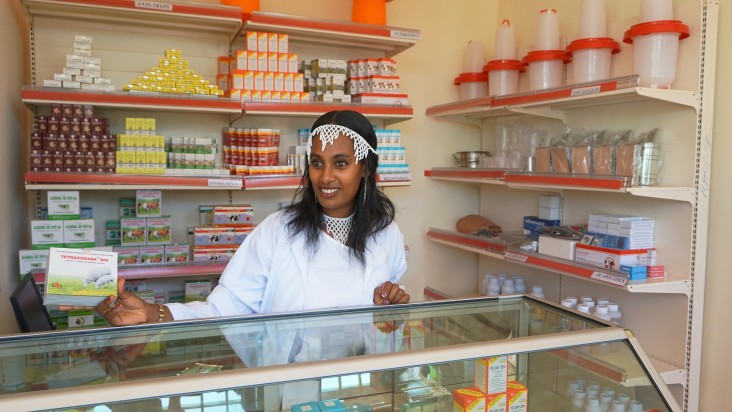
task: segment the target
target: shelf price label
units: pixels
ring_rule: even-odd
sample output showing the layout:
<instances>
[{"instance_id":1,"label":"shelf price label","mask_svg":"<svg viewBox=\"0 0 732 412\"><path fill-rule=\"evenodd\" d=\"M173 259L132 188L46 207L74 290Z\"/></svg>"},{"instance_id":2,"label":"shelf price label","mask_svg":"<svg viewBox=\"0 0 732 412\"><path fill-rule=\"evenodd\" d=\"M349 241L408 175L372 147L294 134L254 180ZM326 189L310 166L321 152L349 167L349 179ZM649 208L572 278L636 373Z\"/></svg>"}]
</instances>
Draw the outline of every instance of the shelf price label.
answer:
<instances>
[{"instance_id":1,"label":"shelf price label","mask_svg":"<svg viewBox=\"0 0 732 412\"><path fill-rule=\"evenodd\" d=\"M208 179L208 187L225 187L241 189L242 187L242 181L233 179Z\"/></svg>"},{"instance_id":2,"label":"shelf price label","mask_svg":"<svg viewBox=\"0 0 732 412\"><path fill-rule=\"evenodd\" d=\"M167 11L173 11L173 5L168 2L155 1L143 0L135 0L135 8L147 9Z\"/></svg>"},{"instance_id":3,"label":"shelf price label","mask_svg":"<svg viewBox=\"0 0 732 412\"><path fill-rule=\"evenodd\" d=\"M623 277L611 274L600 272L593 272L590 278L612 284L620 286L626 286L628 282L628 279Z\"/></svg>"},{"instance_id":4,"label":"shelf price label","mask_svg":"<svg viewBox=\"0 0 732 412\"><path fill-rule=\"evenodd\" d=\"M516 253L510 252L505 253L505 258L508 259L522 262L526 262L528 258L528 256Z\"/></svg>"},{"instance_id":5,"label":"shelf price label","mask_svg":"<svg viewBox=\"0 0 732 412\"><path fill-rule=\"evenodd\" d=\"M420 40L421 36L421 32L416 32L400 30L390 30L390 36L391 38L395 38L409 40Z\"/></svg>"},{"instance_id":6,"label":"shelf price label","mask_svg":"<svg viewBox=\"0 0 732 412\"><path fill-rule=\"evenodd\" d=\"M600 85L594 85L596 86L591 86L579 88L575 88L571 90L571 94L570 94L572 97L588 95L600 93L601 89Z\"/></svg>"}]
</instances>

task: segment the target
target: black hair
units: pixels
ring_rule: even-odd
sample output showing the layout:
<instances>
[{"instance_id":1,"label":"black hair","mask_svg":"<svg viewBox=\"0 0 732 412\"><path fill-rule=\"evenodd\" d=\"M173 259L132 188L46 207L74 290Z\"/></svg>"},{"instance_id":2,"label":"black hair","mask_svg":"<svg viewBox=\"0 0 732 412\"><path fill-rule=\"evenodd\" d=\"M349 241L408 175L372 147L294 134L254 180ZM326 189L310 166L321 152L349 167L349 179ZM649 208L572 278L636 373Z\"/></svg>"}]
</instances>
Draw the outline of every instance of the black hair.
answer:
<instances>
[{"instance_id":1,"label":"black hair","mask_svg":"<svg viewBox=\"0 0 732 412\"><path fill-rule=\"evenodd\" d=\"M395 208L390 199L376 186L378 155L370 151L363 160L365 178L361 178L361 183L356 196L352 228L346 243L350 248L351 256L356 258L361 264L365 264L365 252L368 239L389 226L394 220ZM314 190L309 179L309 159L306 159L302 182L294 195L293 203L285 208L290 237L302 232L306 234L306 243L313 252L318 246L323 223L321 206L317 203ZM376 151L377 141L375 131L366 117L355 111L343 110L325 113L314 122L311 130L325 124L333 124L346 127L361 135L372 148Z\"/></svg>"}]
</instances>

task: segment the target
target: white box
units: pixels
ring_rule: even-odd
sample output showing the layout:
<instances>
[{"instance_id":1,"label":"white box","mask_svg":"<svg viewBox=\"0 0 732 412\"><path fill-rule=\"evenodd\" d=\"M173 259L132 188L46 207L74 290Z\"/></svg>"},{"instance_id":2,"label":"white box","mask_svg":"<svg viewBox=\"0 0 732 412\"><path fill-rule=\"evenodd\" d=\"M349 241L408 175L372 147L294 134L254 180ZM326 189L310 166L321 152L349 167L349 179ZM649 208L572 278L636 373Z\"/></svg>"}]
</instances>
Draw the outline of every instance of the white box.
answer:
<instances>
[{"instance_id":1,"label":"white box","mask_svg":"<svg viewBox=\"0 0 732 412\"><path fill-rule=\"evenodd\" d=\"M561 197L553 195L539 195L539 207L556 208L561 208Z\"/></svg>"},{"instance_id":2,"label":"white box","mask_svg":"<svg viewBox=\"0 0 732 412\"><path fill-rule=\"evenodd\" d=\"M540 235L538 243L538 252L542 254L568 260L575 260L575 251L578 241L569 239L558 238L546 235Z\"/></svg>"},{"instance_id":3,"label":"white box","mask_svg":"<svg viewBox=\"0 0 732 412\"><path fill-rule=\"evenodd\" d=\"M95 244L95 227L93 219L81 219L77 220L63 220L64 243L65 247L76 248L84 248L93 247Z\"/></svg>"},{"instance_id":4,"label":"white box","mask_svg":"<svg viewBox=\"0 0 732 412\"><path fill-rule=\"evenodd\" d=\"M625 250L601 247L582 244L576 244L575 261L586 264L613 270L619 270L621 265L634 266L642 266L655 265L655 249L651 248L647 249L635 249Z\"/></svg>"},{"instance_id":5,"label":"white box","mask_svg":"<svg viewBox=\"0 0 732 412\"><path fill-rule=\"evenodd\" d=\"M19 250L19 270L21 277L33 270L46 268L46 265L48 257L48 250Z\"/></svg>"},{"instance_id":6,"label":"white box","mask_svg":"<svg viewBox=\"0 0 732 412\"><path fill-rule=\"evenodd\" d=\"M487 395L505 393L507 388L507 377L508 363L506 355L477 359L474 362L474 384L480 391Z\"/></svg>"},{"instance_id":7,"label":"white box","mask_svg":"<svg viewBox=\"0 0 732 412\"><path fill-rule=\"evenodd\" d=\"M540 219L553 220L561 220L561 209L558 207L539 207L539 212L538 216Z\"/></svg>"},{"instance_id":8,"label":"white box","mask_svg":"<svg viewBox=\"0 0 732 412\"><path fill-rule=\"evenodd\" d=\"M80 197L78 191L48 191L47 196L48 216L49 220L79 219L80 214Z\"/></svg>"},{"instance_id":9,"label":"white box","mask_svg":"<svg viewBox=\"0 0 732 412\"><path fill-rule=\"evenodd\" d=\"M31 229L32 249L46 249L52 246L62 247L64 239L63 221L32 220L31 223Z\"/></svg>"}]
</instances>

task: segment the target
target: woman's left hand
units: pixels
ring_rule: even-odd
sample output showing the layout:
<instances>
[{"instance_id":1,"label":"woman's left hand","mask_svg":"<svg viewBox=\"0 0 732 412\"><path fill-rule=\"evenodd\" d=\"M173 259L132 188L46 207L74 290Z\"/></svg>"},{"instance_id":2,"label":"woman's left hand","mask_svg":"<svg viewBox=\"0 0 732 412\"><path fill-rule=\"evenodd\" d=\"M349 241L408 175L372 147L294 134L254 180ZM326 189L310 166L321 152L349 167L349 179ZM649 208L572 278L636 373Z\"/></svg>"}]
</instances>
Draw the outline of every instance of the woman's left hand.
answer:
<instances>
[{"instance_id":1,"label":"woman's left hand","mask_svg":"<svg viewBox=\"0 0 732 412\"><path fill-rule=\"evenodd\" d=\"M375 288L374 293L373 301L375 305L404 304L410 302L410 295L403 290L400 285L387 281L380 286Z\"/></svg>"}]
</instances>

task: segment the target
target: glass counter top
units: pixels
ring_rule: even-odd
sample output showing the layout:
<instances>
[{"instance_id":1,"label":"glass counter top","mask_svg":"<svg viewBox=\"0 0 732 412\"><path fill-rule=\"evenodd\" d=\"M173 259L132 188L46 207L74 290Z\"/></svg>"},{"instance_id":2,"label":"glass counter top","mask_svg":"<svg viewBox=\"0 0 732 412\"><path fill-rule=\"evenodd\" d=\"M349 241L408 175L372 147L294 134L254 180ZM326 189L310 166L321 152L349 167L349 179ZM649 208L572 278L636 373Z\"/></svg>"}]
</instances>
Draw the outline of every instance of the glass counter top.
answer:
<instances>
[{"instance_id":1,"label":"glass counter top","mask_svg":"<svg viewBox=\"0 0 732 412\"><path fill-rule=\"evenodd\" d=\"M4 379L0 402L31 402L53 395L52 405L68 407L82 403L81 393L105 391L103 403L147 402L151 399L180 399L177 395L183 393L203 394L235 391L240 399L244 389L256 394L269 392L282 393L287 381L319 381L316 398L343 397L398 410L397 403L409 402L394 396L405 393L400 384L412 380L423 381L431 376L430 370L461 370L458 374L442 373L433 381L447 391L472 385L472 362L486 356L506 356L511 375L525 384L544 375L557 375L556 362L573 366L569 369L589 372L620 386L652 388L651 393L658 394L657 377L637 360L637 352L629 342L633 335L623 329L532 297L518 295L508 297L467 299L375 307L348 308L320 311L181 321L125 327L111 327L58 331L0 337L0 358ZM377 392L385 395L372 401L364 400L363 385L343 384L355 376L360 383L368 375L368 391L374 390L373 379L379 379ZM659 395L650 403L661 410L671 410ZM283 401L263 410L288 409ZM404 378L405 370L419 371Z\"/></svg>"}]
</instances>

